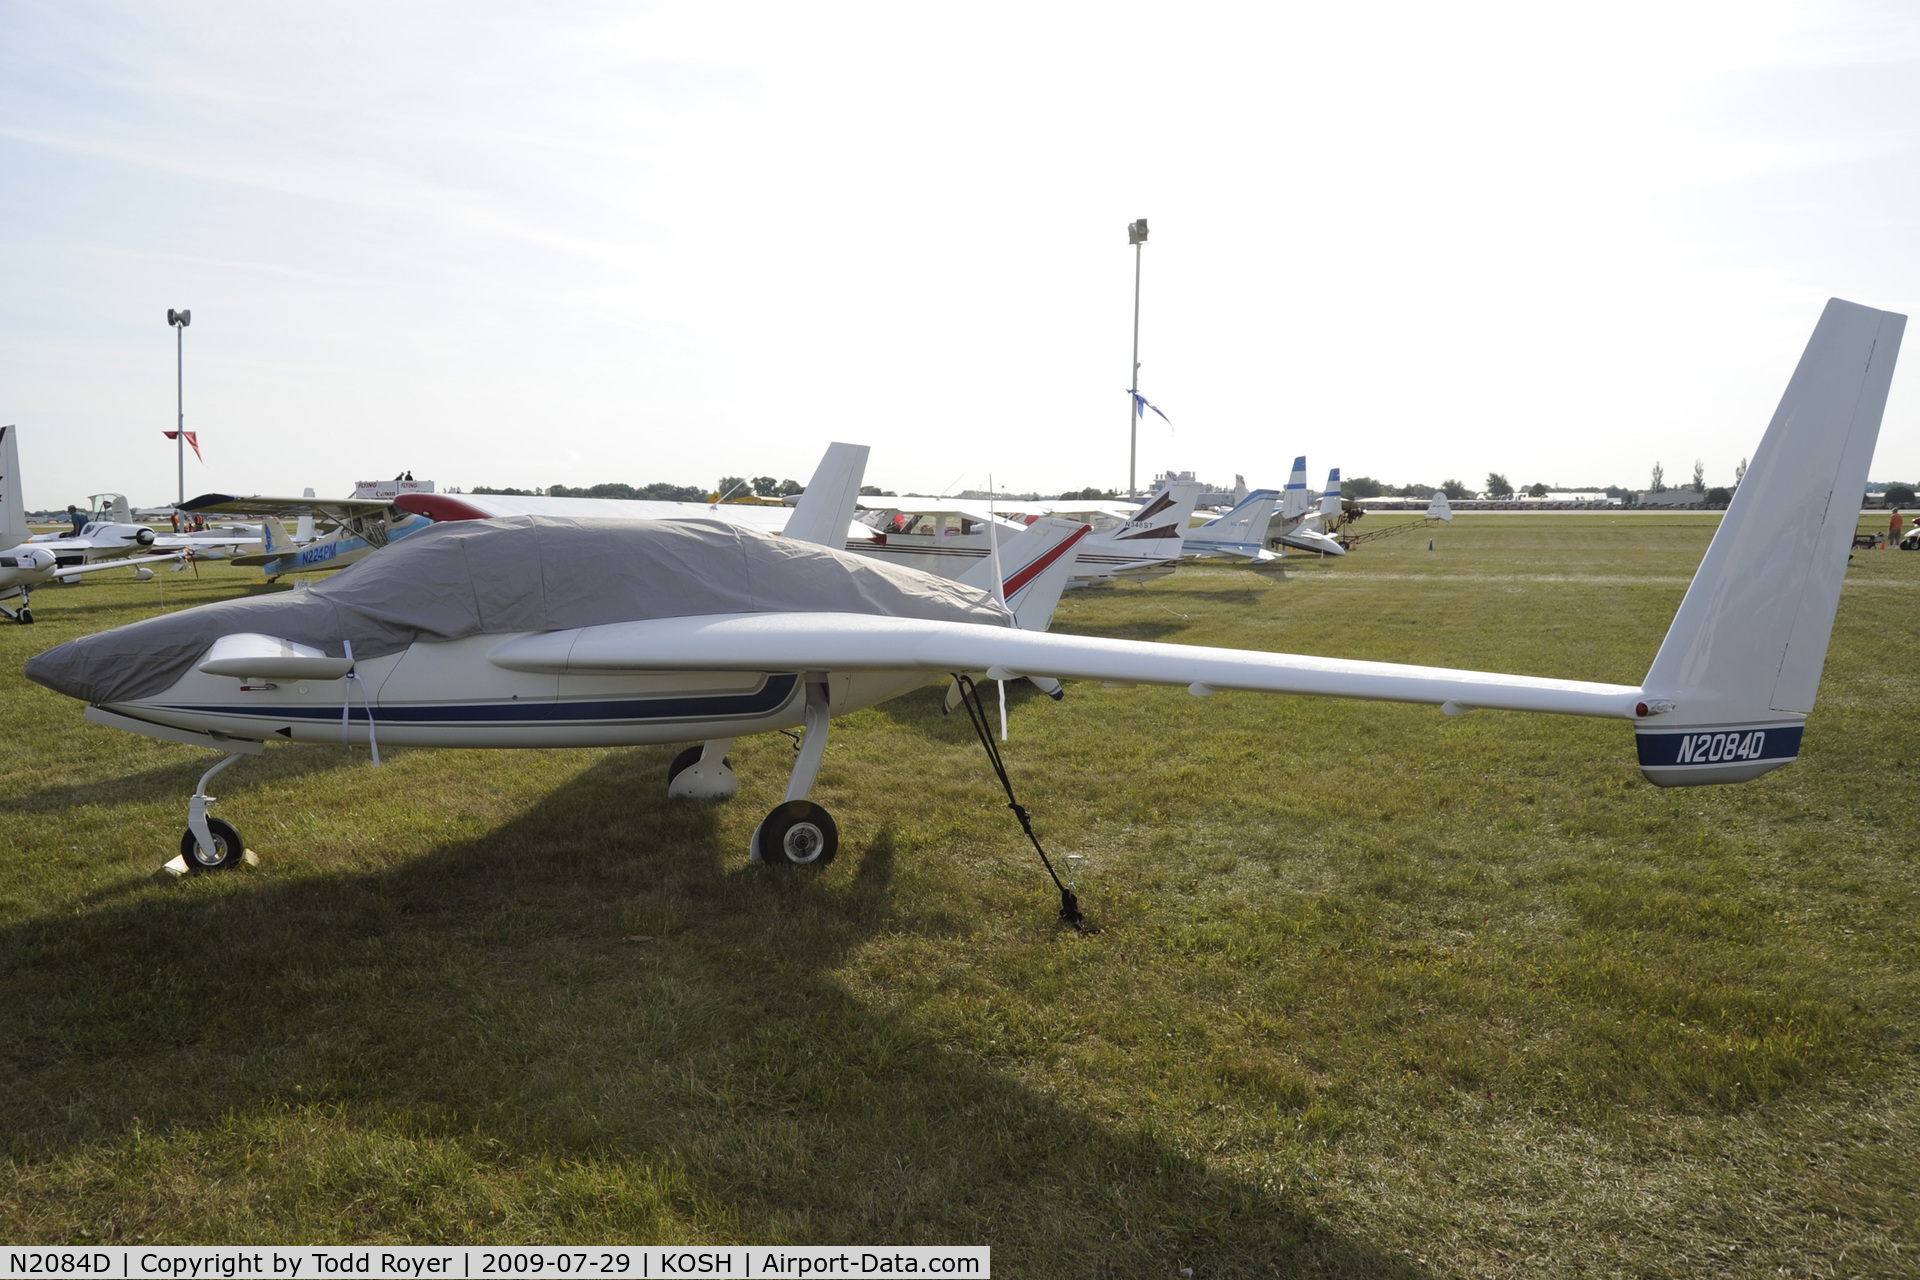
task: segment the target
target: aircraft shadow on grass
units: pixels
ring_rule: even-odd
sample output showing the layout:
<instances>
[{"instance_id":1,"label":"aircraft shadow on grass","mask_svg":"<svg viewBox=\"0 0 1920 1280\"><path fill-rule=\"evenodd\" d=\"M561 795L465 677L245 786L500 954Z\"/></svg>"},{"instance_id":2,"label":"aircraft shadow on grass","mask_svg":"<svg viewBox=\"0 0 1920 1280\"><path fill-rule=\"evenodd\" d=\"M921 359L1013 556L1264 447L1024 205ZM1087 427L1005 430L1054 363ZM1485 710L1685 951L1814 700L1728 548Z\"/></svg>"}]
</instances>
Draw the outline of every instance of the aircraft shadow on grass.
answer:
<instances>
[{"instance_id":1,"label":"aircraft shadow on grass","mask_svg":"<svg viewBox=\"0 0 1920 1280\"><path fill-rule=\"evenodd\" d=\"M52 785L27 794L0 798L0 821L33 813L63 810L71 806L92 805L110 808L162 800L177 802L181 795L191 794L198 780L218 758L211 755L198 756L126 776ZM364 752L352 754L340 749L306 744L286 744L248 761L244 775L236 777L234 795L269 781L312 778L364 761ZM149 750L148 744L138 742L134 749Z\"/></svg>"},{"instance_id":2,"label":"aircraft shadow on grass","mask_svg":"<svg viewBox=\"0 0 1920 1280\"><path fill-rule=\"evenodd\" d=\"M664 803L665 748L611 754L498 830L369 872L287 879L187 880L153 895L12 923L0 932L0 1003L19 1032L0 1059L0 1120L17 1160L32 1164L124 1142L137 1115L149 1134L196 1135L193 1146L261 1141L218 1136L233 1124L316 1103L342 1132L393 1132L457 1143L483 1165L549 1157L679 1174L745 1240L1000 1243L995 1261L1011 1274L1269 1273L1419 1275L1411 1263L1315 1225L1309 1204L1212 1171L1141 1128L1079 1111L938 1043L909 1016L857 1000L834 975L858 948L881 933L943 931L895 904L893 838L884 831L825 875L744 864L710 807ZM394 1236L362 1197L353 1208L354 1234ZM299 1226L307 1238L328 1238L325 1211Z\"/></svg>"}]
</instances>

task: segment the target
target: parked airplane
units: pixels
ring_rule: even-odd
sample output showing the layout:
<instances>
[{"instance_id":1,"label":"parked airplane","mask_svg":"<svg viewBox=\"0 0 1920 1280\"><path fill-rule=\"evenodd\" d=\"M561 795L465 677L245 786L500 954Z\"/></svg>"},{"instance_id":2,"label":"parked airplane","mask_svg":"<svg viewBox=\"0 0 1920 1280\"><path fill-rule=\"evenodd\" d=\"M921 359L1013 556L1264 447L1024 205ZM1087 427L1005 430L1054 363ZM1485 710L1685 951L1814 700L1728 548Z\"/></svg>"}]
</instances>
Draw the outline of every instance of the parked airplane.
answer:
<instances>
[{"instance_id":1,"label":"parked airplane","mask_svg":"<svg viewBox=\"0 0 1920 1280\"><path fill-rule=\"evenodd\" d=\"M1906 318L1834 299L1827 306L1643 683L1637 686L1055 634L1029 629L980 582L959 583L713 522L596 522L525 518L440 525L314 588L193 608L65 643L28 661L28 677L87 703L92 722L230 753L200 780L181 849L189 865L208 869L234 865L244 848L235 829L205 817L207 781L266 740L328 739L432 745L530 747L707 741L692 762L711 764L737 734L807 726L785 800L755 829L753 852L766 861L823 866L838 848L832 816L807 799L827 743L829 720L951 673L1185 685L1195 697L1238 689L1437 704L1449 715L1482 708L1593 716L1632 722L1641 772L1659 786L1743 782L1797 759L1839 602L1858 508ZM1025 570L1031 587L1057 580L1074 541L1064 537Z\"/></svg>"},{"instance_id":2,"label":"parked airplane","mask_svg":"<svg viewBox=\"0 0 1920 1280\"><path fill-rule=\"evenodd\" d=\"M1070 587L1108 584L1120 579L1142 582L1171 574L1177 566L1202 486L1190 480L1169 479L1162 482L1136 510L1129 511L1117 504L1071 500L1010 503L1009 515L1024 519L1050 515L1088 523L1094 531L1080 547Z\"/></svg>"},{"instance_id":3,"label":"parked airplane","mask_svg":"<svg viewBox=\"0 0 1920 1280\"><path fill-rule=\"evenodd\" d=\"M1230 511L1184 531L1182 555L1189 558L1236 558L1267 564L1277 558L1266 546L1266 535L1279 495L1277 490L1263 489L1244 495Z\"/></svg>"},{"instance_id":4,"label":"parked airplane","mask_svg":"<svg viewBox=\"0 0 1920 1280\"><path fill-rule=\"evenodd\" d=\"M18 428L11 424L0 426L0 549L0 602L18 597L18 607L10 608L0 603L0 615L18 624L29 625L35 620L30 603L33 588L51 581L70 581L82 574L120 568L131 568L142 578L152 577L151 564L177 560L181 553L149 554L154 531L145 527L90 520L80 538L33 536L25 518L18 452ZM143 531L148 537L144 545L134 531Z\"/></svg>"},{"instance_id":5,"label":"parked airplane","mask_svg":"<svg viewBox=\"0 0 1920 1280\"><path fill-rule=\"evenodd\" d=\"M1268 540L1274 544L1319 554L1341 556L1347 549L1326 531L1328 523L1341 512L1339 468L1330 471L1326 488L1316 501L1307 488L1305 456L1296 457L1289 480L1283 491L1280 509L1274 515L1268 529Z\"/></svg>"},{"instance_id":6,"label":"parked airplane","mask_svg":"<svg viewBox=\"0 0 1920 1280\"><path fill-rule=\"evenodd\" d=\"M834 512L849 512L842 540L868 538L870 531L852 526L851 505L861 486L870 451L868 446L836 442L829 445L796 506L730 502L692 503L653 500L551 497L543 495L405 494L394 499L401 508L440 521L531 515L594 519L666 520L717 520L766 532L815 541L812 522ZM813 513L795 527L789 527L803 508Z\"/></svg>"},{"instance_id":7,"label":"parked airplane","mask_svg":"<svg viewBox=\"0 0 1920 1280\"><path fill-rule=\"evenodd\" d=\"M205 494L180 505L183 511L256 517L262 520L259 550L230 558L237 567L259 567L269 582L285 574L344 567L388 545L430 527L430 520L398 509L384 499L316 499L309 493L301 498L254 495ZM303 543L288 536L282 521L287 518L326 521L327 528Z\"/></svg>"}]
</instances>

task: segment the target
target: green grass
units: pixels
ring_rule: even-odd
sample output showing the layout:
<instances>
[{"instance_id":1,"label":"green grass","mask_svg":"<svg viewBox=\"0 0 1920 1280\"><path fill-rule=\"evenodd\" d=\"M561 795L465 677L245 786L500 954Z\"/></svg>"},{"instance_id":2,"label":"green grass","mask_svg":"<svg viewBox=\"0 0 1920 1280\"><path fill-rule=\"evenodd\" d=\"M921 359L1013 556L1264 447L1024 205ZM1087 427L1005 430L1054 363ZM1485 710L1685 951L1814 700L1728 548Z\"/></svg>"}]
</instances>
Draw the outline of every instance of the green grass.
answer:
<instances>
[{"instance_id":1,"label":"green grass","mask_svg":"<svg viewBox=\"0 0 1920 1280\"><path fill-rule=\"evenodd\" d=\"M1920 598L1920 555L1860 554L1854 563L1801 762L1743 787L1659 791L1640 780L1625 724L1398 706L1075 684L1061 705L1014 689L1009 767L1050 851L1075 855L1094 935L1070 933L962 718L941 718L937 688L837 721L815 796L838 816L843 854L823 875L749 866L747 834L782 791L793 750L778 736L739 743L740 798L722 806L666 804L667 748L543 753L392 751L377 772L361 750L280 746L223 774L212 790L263 863L225 877L165 878L194 781L213 756L87 726L76 704L21 680L24 658L67 637L256 587L234 569L40 591L36 627L0 629L0 1238L15 1241L585 1241L990 1242L1001 1275L1634 1275L1915 1274L1920 1243L1920 882L1913 853L1920 698L1909 628ZM1711 534L1714 516L1470 517L1328 562L1290 558L1282 575L1212 568L1066 599L1060 630L1638 682Z\"/></svg>"}]
</instances>

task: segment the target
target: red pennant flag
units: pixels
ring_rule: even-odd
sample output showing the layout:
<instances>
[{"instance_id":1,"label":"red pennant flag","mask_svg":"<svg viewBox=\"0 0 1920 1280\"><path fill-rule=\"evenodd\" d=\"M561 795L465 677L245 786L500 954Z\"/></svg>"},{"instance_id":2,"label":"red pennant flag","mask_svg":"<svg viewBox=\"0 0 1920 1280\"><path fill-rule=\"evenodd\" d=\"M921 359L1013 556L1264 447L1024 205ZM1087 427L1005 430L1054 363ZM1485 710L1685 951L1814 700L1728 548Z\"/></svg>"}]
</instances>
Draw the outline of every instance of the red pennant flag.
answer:
<instances>
[{"instance_id":1,"label":"red pennant flag","mask_svg":"<svg viewBox=\"0 0 1920 1280\"><path fill-rule=\"evenodd\" d=\"M197 459L204 463L204 458L201 454L197 441L197 433L191 432L164 431L165 436L170 439L175 439L184 434L186 442L194 451Z\"/></svg>"}]
</instances>

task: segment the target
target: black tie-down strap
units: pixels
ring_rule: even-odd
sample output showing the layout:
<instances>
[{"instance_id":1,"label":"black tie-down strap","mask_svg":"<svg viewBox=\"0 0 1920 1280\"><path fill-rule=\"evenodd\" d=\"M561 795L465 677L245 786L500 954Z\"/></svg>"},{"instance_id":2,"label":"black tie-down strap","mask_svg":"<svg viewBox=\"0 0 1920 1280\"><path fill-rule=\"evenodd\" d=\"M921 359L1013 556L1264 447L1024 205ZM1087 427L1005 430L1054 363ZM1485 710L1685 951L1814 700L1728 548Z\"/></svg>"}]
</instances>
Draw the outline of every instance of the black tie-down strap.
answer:
<instances>
[{"instance_id":1,"label":"black tie-down strap","mask_svg":"<svg viewBox=\"0 0 1920 1280\"><path fill-rule=\"evenodd\" d=\"M1080 929L1085 929L1085 918L1079 907L1076 894L1061 881L1034 831L1028 810L1017 801L1003 760L992 735L987 715L980 701L976 685L968 676L956 673L954 679L961 694L961 699L992 766L1008 797L1009 805L1061 895L1060 919Z\"/></svg>"}]
</instances>

